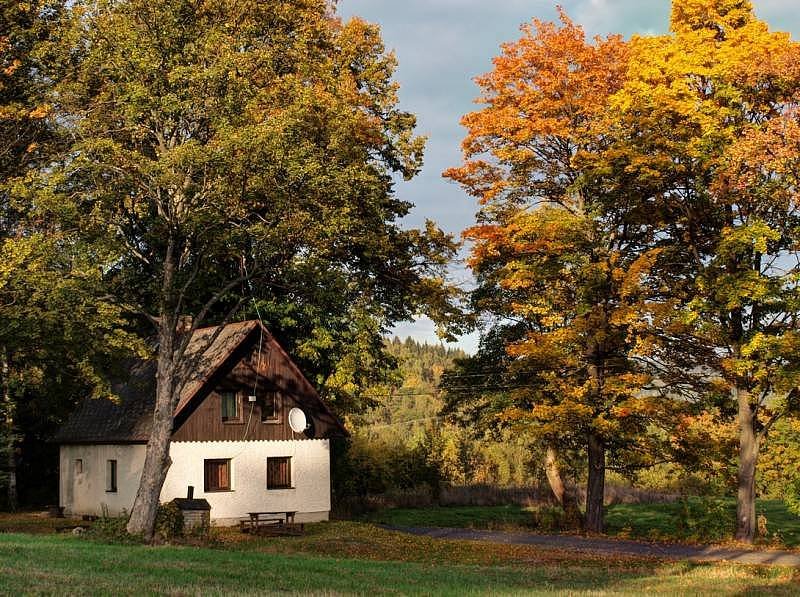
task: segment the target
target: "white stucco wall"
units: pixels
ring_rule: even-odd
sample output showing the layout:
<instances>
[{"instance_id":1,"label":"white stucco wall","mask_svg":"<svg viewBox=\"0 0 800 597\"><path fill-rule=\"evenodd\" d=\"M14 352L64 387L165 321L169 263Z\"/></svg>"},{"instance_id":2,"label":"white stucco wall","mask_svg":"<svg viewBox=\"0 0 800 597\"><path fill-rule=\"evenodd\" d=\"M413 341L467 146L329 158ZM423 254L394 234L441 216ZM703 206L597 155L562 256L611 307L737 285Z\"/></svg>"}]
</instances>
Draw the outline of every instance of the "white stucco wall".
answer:
<instances>
[{"instance_id":1,"label":"white stucco wall","mask_svg":"<svg viewBox=\"0 0 800 597\"><path fill-rule=\"evenodd\" d=\"M60 505L64 506L66 513L78 515L87 514L102 515L105 507L110 515L118 515L124 510L130 511L138 486L145 453L145 445L62 445L60 449ZM117 492L106 492L106 464L109 459L117 459ZM75 459L82 459L82 473L75 473Z\"/></svg>"},{"instance_id":2,"label":"white stucco wall","mask_svg":"<svg viewBox=\"0 0 800 597\"><path fill-rule=\"evenodd\" d=\"M199 442L173 442L170 447L172 462L161 495L162 502L186 496L187 486L194 486L194 497L207 499L212 508L211 515L216 524L232 524L251 511L297 511L297 522L307 522L327 519L330 509L330 445L328 440L301 440L297 441ZM62 445L60 452L60 488L61 504L70 515L103 514L103 504L111 516L130 510L137 490L145 449L144 445ZM204 493L204 459L231 459L231 491ZM266 490L266 458L291 456L292 489ZM106 493L106 462L110 458L118 461L118 492ZM75 475L74 464L78 458L83 459L83 473Z\"/></svg>"}]
</instances>

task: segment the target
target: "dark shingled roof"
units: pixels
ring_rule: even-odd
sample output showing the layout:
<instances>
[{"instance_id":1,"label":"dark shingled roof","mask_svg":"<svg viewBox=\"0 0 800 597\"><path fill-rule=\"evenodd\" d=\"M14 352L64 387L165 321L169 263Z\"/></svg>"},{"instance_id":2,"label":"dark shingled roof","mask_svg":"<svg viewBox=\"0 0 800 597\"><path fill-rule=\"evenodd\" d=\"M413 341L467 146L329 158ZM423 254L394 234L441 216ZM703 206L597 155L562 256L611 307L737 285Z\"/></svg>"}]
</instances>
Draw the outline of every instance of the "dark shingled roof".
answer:
<instances>
[{"instance_id":1,"label":"dark shingled roof","mask_svg":"<svg viewBox=\"0 0 800 597\"><path fill-rule=\"evenodd\" d=\"M241 344L251 332L258 329L260 325L258 321L247 321L226 325L216 338L211 346L208 344L216 331L217 327L202 328L195 331L185 353L185 357L192 365L191 369L192 373L182 390L175 414L180 413L209 379ZM265 334L269 333L265 327Z\"/></svg>"},{"instance_id":2,"label":"dark shingled roof","mask_svg":"<svg viewBox=\"0 0 800 597\"><path fill-rule=\"evenodd\" d=\"M131 361L128 368L130 375L129 379L112 385L112 390L119 400L106 398L86 399L61 428L54 438L56 443L146 443L149 437L155 400L155 384L156 362L138 359ZM254 320L226 325L211 346L207 346L217 327L202 328L195 331L186 352L186 358L194 362L193 373L182 390L176 413L177 415L254 329L258 329L259 323Z\"/></svg>"},{"instance_id":3,"label":"dark shingled roof","mask_svg":"<svg viewBox=\"0 0 800 597\"><path fill-rule=\"evenodd\" d=\"M86 399L61 428L54 438L57 443L96 443L100 442L117 443L146 442L149 437L155 400L155 373L156 367L154 361L135 360L130 363L130 380L126 383L117 383L112 386L112 391L119 397L116 402L108 398Z\"/></svg>"}]
</instances>

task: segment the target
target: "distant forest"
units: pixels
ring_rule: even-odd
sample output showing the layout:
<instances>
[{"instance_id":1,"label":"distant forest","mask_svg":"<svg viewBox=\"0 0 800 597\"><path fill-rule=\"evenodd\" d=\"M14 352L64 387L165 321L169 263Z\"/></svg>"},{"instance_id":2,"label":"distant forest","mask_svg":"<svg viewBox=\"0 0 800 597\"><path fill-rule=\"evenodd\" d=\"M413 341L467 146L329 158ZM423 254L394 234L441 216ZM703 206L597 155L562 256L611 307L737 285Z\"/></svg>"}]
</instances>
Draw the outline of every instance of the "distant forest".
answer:
<instances>
[{"instance_id":1,"label":"distant forest","mask_svg":"<svg viewBox=\"0 0 800 597\"><path fill-rule=\"evenodd\" d=\"M502 486L517 486L530 485L538 480L540 466L527 440L513 436L510 431L487 430L457 425L442 413L445 404L439 385L444 372L453 368L456 362L469 356L463 350L396 337L386 343L388 352L398 362L397 383L374 388L369 394L376 404L364 414L350 417L348 423L353 432L350 454L366 479L362 479L361 493L412 489L421 485L431 487L484 484Z\"/></svg>"}]
</instances>

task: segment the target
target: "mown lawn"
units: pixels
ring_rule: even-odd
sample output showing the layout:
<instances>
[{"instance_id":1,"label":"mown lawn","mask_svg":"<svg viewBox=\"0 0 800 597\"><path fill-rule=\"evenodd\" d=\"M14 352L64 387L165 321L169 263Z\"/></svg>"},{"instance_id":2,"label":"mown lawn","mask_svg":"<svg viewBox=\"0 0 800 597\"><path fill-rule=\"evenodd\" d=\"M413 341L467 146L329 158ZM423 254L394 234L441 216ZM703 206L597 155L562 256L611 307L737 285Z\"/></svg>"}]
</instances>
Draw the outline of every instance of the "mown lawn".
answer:
<instances>
[{"instance_id":1,"label":"mown lawn","mask_svg":"<svg viewBox=\"0 0 800 597\"><path fill-rule=\"evenodd\" d=\"M0 532L0 594L89 594L93 595L186 594L269 594L273 593L454 595L553 594L602 594L795 595L800 572L790 569L717 564L660 563L646 560L593 557L537 549L529 546L510 546L436 540L397 534L363 523L332 523L311 526L304 537L246 539L231 531L220 534L214 548L104 544L91 539L62 534L36 535Z\"/></svg>"},{"instance_id":2,"label":"mown lawn","mask_svg":"<svg viewBox=\"0 0 800 597\"><path fill-rule=\"evenodd\" d=\"M479 506L473 507L435 507L420 509L391 509L369 514L366 519L379 523L400 526L431 526L463 528L540 530L534 528L532 510L519 506ZM620 504L609 506L606 513L606 530L609 535L652 540L691 540L691 531L681 529L680 520L681 504L676 502L651 504ZM757 511L767 517L768 541L772 541L775 533L779 534L782 544L788 547L800 547L800 517L789 512L783 502L776 500L758 500ZM722 499L726 516L730 521L730 533L721 532L705 538L709 541L721 542L730 540L735 518L735 502L731 499Z\"/></svg>"},{"instance_id":3,"label":"mown lawn","mask_svg":"<svg viewBox=\"0 0 800 597\"><path fill-rule=\"evenodd\" d=\"M458 506L415 508L393 508L371 513L365 516L366 520L383 524L411 527L442 527L488 529L532 529L532 514L530 509L515 505L505 505L503 506Z\"/></svg>"},{"instance_id":4,"label":"mown lawn","mask_svg":"<svg viewBox=\"0 0 800 597\"><path fill-rule=\"evenodd\" d=\"M652 539L682 538L677 530L681 506L678 502L663 504L620 504L609 507L606 516L607 533L611 534ZM778 500L758 500L757 505L757 513L766 517L768 535L764 542L775 541L789 547L800 547L800 517L789 512L784 503ZM736 506L733 499L721 500L730 523L730 533L733 532ZM722 542L731 538L721 533L709 539Z\"/></svg>"}]
</instances>

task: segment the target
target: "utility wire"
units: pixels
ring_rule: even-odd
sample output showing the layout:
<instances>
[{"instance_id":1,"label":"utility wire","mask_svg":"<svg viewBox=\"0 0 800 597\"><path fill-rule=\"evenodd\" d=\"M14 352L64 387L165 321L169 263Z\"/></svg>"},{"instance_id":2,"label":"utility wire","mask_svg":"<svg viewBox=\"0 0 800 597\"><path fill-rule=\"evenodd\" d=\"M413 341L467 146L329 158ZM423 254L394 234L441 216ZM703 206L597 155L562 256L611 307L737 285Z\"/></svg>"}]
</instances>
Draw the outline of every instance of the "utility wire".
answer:
<instances>
[{"instance_id":1,"label":"utility wire","mask_svg":"<svg viewBox=\"0 0 800 597\"><path fill-rule=\"evenodd\" d=\"M251 297L250 297L256 312L259 322L259 338L256 362L254 383L252 395L256 398L259 379L259 370L261 366L261 360L264 331L264 325L257 302L255 298L252 282L247 271L246 263L243 260L243 267ZM250 408L247 423L243 432L242 441L246 440L249 432L255 405L255 401L251 402L248 396L248 401Z\"/></svg>"},{"instance_id":2,"label":"utility wire","mask_svg":"<svg viewBox=\"0 0 800 597\"><path fill-rule=\"evenodd\" d=\"M386 394L371 394L361 396L364 398L387 398L411 396L436 396L449 391L479 391L477 390L494 391L516 389L528 389L531 385L518 385L492 386L485 385L481 386L465 386L445 388L436 392L410 392L408 393L400 391L396 393Z\"/></svg>"},{"instance_id":3,"label":"utility wire","mask_svg":"<svg viewBox=\"0 0 800 597\"><path fill-rule=\"evenodd\" d=\"M380 429L412 424L414 423L435 420L437 421L446 419L445 417L439 416L432 416L430 417L426 417L403 421L386 424L375 425L366 423L362 423L361 428L367 431L370 431L376 429Z\"/></svg>"}]
</instances>

